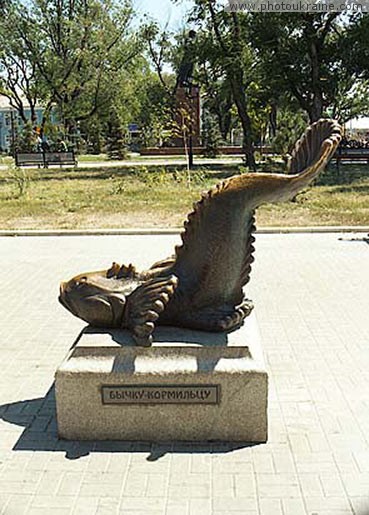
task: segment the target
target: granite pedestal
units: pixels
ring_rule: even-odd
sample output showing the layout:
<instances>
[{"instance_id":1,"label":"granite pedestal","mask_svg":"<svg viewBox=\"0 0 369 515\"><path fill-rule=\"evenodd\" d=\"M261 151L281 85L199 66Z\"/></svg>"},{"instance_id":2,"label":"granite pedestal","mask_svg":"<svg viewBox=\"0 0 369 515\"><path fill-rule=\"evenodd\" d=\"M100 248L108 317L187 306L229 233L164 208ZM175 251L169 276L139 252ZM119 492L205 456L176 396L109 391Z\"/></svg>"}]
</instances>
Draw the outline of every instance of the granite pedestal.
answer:
<instances>
[{"instance_id":1,"label":"granite pedestal","mask_svg":"<svg viewBox=\"0 0 369 515\"><path fill-rule=\"evenodd\" d=\"M213 333L168 327L160 327L155 330L153 347L148 348L136 347L128 332L120 330L100 331L90 328L85 329L77 342L56 372L56 403L59 437L67 439L90 440L127 440L164 441L173 440L206 441L215 440L253 442L265 442L267 438L267 404L268 382L255 318L252 314L241 329L229 334Z\"/></svg>"}]
</instances>

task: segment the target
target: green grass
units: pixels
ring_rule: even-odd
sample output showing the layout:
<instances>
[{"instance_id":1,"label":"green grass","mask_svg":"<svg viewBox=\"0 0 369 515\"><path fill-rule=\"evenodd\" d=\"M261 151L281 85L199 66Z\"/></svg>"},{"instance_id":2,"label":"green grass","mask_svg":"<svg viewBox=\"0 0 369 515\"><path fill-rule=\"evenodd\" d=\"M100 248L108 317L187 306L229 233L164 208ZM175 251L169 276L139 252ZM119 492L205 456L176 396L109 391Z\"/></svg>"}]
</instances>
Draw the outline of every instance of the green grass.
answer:
<instances>
[{"instance_id":1,"label":"green grass","mask_svg":"<svg viewBox=\"0 0 369 515\"><path fill-rule=\"evenodd\" d=\"M0 170L0 229L48 229L160 227L176 227L182 224L194 201L198 200L201 191L208 189L221 178L236 173L237 169L231 165L192 172L192 184L188 188L186 170L177 171L172 167L144 168L140 167L108 169L103 166L92 169L72 169L26 170L21 176L9 177L7 170ZM346 167L339 184L322 184L298 195L294 202L264 206L258 210L257 221L259 226L362 225L369 225L369 170L367 166ZM322 182L332 182L331 174L326 174ZM20 195L21 185L26 193Z\"/></svg>"},{"instance_id":2,"label":"green grass","mask_svg":"<svg viewBox=\"0 0 369 515\"><path fill-rule=\"evenodd\" d=\"M109 160L108 155L103 153L101 154L82 154L77 156L78 162L104 162Z\"/></svg>"}]
</instances>

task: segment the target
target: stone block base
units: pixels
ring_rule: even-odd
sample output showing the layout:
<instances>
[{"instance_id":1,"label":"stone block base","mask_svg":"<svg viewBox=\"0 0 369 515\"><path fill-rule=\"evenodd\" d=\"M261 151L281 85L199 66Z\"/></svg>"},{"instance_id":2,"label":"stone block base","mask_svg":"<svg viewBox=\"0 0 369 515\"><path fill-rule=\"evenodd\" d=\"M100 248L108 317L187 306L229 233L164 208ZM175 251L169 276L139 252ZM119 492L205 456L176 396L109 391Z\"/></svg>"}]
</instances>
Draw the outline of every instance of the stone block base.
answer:
<instances>
[{"instance_id":1,"label":"stone block base","mask_svg":"<svg viewBox=\"0 0 369 515\"><path fill-rule=\"evenodd\" d=\"M268 379L263 360L255 318L251 315L242 328L230 334L212 333L167 327L159 327L154 334L155 344L150 348L135 347L128 332L117 330L102 332L89 328L85 330L56 373L56 403L59 437L67 439L90 440L128 440L161 441L176 440L199 441L221 440L226 441L265 442L267 438L267 405Z\"/></svg>"}]
</instances>

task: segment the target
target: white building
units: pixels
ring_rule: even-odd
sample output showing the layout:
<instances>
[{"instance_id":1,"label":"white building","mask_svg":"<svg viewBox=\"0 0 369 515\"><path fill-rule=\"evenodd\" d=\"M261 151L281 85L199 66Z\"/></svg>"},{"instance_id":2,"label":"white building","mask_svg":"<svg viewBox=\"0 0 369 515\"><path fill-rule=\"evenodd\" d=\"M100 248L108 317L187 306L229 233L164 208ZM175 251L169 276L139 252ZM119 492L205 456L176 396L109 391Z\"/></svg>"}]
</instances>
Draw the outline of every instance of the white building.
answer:
<instances>
[{"instance_id":1,"label":"white building","mask_svg":"<svg viewBox=\"0 0 369 515\"><path fill-rule=\"evenodd\" d=\"M19 116L17 110L11 106L8 98L4 96L0 96L0 152L9 152L12 143L12 139L15 138L17 131L23 126L23 121ZM43 117L43 107L40 106L36 106L37 125L40 125ZM24 108L26 118L31 119L31 109L26 107Z\"/></svg>"}]
</instances>

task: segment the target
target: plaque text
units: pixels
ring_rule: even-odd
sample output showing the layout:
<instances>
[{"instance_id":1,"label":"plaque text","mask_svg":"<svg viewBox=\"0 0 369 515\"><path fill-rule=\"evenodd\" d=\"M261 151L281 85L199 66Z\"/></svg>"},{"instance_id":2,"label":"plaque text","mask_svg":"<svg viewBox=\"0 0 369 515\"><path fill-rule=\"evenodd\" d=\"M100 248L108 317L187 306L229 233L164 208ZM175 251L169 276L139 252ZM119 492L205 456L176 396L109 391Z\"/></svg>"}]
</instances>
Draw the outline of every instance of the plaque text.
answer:
<instances>
[{"instance_id":1,"label":"plaque text","mask_svg":"<svg viewBox=\"0 0 369 515\"><path fill-rule=\"evenodd\" d=\"M103 404L219 404L219 395L220 385L172 385L174 386L166 385L104 385L102 388L102 400Z\"/></svg>"}]
</instances>

